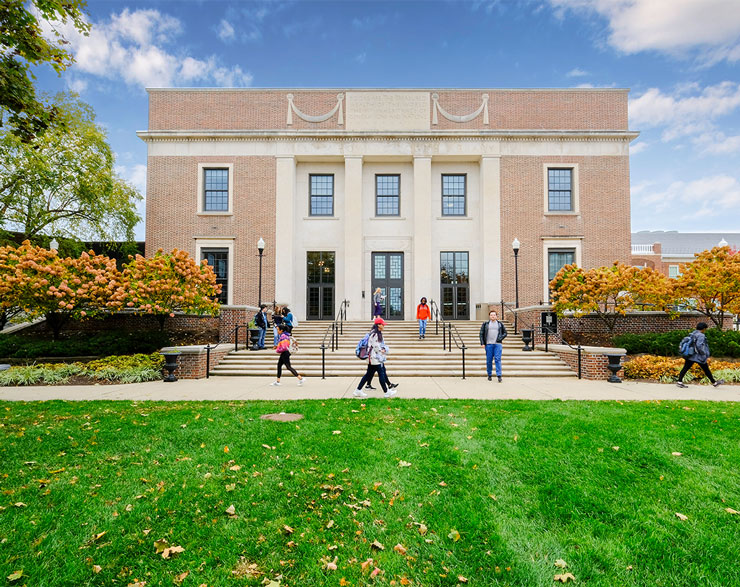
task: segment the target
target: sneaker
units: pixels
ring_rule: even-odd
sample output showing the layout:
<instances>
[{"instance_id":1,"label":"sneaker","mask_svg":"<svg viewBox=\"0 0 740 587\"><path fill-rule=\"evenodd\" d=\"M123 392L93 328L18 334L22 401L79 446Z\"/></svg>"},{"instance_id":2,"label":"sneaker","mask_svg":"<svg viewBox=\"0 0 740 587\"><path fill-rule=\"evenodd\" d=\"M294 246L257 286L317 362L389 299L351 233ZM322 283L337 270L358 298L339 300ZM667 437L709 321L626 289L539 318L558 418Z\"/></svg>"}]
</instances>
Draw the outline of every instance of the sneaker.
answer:
<instances>
[{"instance_id":1,"label":"sneaker","mask_svg":"<svg viewBox=\"0 0 740 587\"><path fill-rule=\"evenodd\" d=\"M682 388L686 388L689 386L687 385L681 381L676 381L676 383L677 387Z\"/></svg>"},{"instance_id":2,"label":"sneaker","mask_svg":"<svg viewBox=\"0 0 740 587\"><path fill-rule=\"evenodd\" d=\"M356 397L368 397L368 394L367 394L363 391L360 389L356 389L355 391L354 389L353 395Z\"/></svg>"},{"instance_id":3,"label":"sneaker","mask_svg":"<svg viewBox=\"0 0 740 587\"><path fill-rule=\"evenodd\" d=\"M303 385L305 382L305 377L298 380L298 386L303 386Z\"/></svg>"},{"instance_id":4,"label":"sneaker","mask_svg":"<svg viewBox=\"0 0 740 587\"><path fill-rule=\"evenodd\" d=\"M720 379L711 384L714 386L712 387L717 387L725 383L725 381L724 379Z\"/></svg>"},{"instance_id":5,"label":"sneaker","mask_svg":"<svg viewBox=\"0 0 740 587\"><path fill-rule=\"evenodd\" d=\"M397 393L398 392L394 390L396 389L392 389L384 393L383 397L388 398L395 396Z\"/></svg>"},{"instance_id":6,"label":"sneaker","mask_svg":"<svg viewBox=\"0 0 740 587\"><path fill-rule=\"evenodd\" d=\"M280 382L276 381L270 384L272 386L280 386L281 384Z\"/></svg>"},{"instance_id":7,"label":"sneaker","mask_svg":"<svg viewBox=\"0 0 740 587\"><path fill-rule=\"evenodd\" d=\"M498 376L497 378L499 383L502 383L502 376Z\"/></svg>"},{"instance_id":8,"label":"sneaker","mask_svg":"<svg viewBox=\"0 0 740 587\"><path fill-rule=\"evenodd\" d=\"M390 384L389 387L390 389L394 389L398 387L399 384L397 383L392 383L394 384Z\"/></svg>"},{"instance_id":9,"label":"sneaker","mask_svg":"<svg viewBox=\"0 0 740 587\"><path fill-rule=\"evenodd\" d=\"M492 376L490 375L488 375L488 381L492 381Z\"/></svg>"},{"instance_id":10,"label":"sneaker","mask_svg":"<svg viewBox=\"0 0 740 587\"><path fill-rule=\"evenodd\" d=\"M376 390L376 388L368 384L365 387L365 389L372 390Z\"/></svg>"}]
</instances>

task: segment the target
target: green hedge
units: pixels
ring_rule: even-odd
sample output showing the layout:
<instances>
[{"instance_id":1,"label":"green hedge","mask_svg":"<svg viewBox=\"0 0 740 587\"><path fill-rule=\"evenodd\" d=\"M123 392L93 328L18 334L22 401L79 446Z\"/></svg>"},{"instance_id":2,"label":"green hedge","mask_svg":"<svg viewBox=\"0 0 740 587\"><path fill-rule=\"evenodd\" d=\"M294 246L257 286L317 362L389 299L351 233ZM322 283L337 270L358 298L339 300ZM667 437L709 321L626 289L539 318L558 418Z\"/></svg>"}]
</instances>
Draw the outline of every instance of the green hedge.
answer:
<instances>
[{"instance_id":1,"label":"green hedge","mask_svg":"<svg viewBox=\"0 0 740 587\"><path fill-rule=\"evenodd\" d=\"M144 353L151 353L165 346L171 346L172 342L168 334L159 330L149 331L132 332L112 331L90 335L80 334L57 341L53 341L50 336L42 338L37 336L31 337L18 334L0 335L0 358L70 357L87 356L99 356Z\"/></svg>"},{"instance_id":2,"label":"green hedge","mask_svg":"<svg viewBox=\"0 0 740 587\"><path fill-rule=\"evenodd\" d=\"M681 339L691 332L690 330L676 330L662 333L634 334L626 334L615 336L612 341L614 346L625 348L628 354L638 354L645 353L662 356L679 356L678 348ZM707 339L713 357L740 357L740 331L721 331L715 328L710 328L705 331Z\"/></svg>"}]
</instances>

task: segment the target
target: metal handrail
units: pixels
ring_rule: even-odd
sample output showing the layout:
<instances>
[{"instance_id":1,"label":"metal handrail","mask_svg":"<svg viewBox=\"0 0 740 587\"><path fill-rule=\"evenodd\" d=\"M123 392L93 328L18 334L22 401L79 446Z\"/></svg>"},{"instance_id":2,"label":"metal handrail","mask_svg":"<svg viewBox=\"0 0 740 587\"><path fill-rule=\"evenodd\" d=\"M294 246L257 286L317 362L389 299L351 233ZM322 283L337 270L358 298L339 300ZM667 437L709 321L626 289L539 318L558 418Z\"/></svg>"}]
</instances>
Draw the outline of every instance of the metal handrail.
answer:
<instances>
[{"instance_id":1,"label":"metal handrail","mask_svg":"<svg viewBox=\"0 0 740 587\"><path fill-rule=\"evenodd\" d=\"M238 334L240 328L247 328L247 334L249 330L249 323L245 324L238 324L231 330L229 332L226 338L230 338L232 332L234 335L234 346L235 346L234 350L237 351L238 349ZM248 341L248 337L245 343L245 346L249 347Z\"/></svg>"},{"instance_id":2,"label":"metal handrail","mask_svg":"<svg viewBox=\"0 0 740 587\"><path fill-rule=\"evenodd\" d=\"M322 379L325 379L325 354L327 347L327 338L331 331L331 336L329 340L332 352L338 349L339 339L339 335L343 333L343 322L347 320L347 308L349 305L349 300L344 299L340 305L334 320L329 325L326 330L320 347L322 352Z\"/></svg>"},{"instance_id":3,"label":"metal handrail","mask_svg":"<svg viewBox=\"0 0 740 587\"><path fill-rule=\"evenodd\" d=\"M577 370L578 378L582 379L582 346L579 342L575 347L569 343L561 336L559 336L561 343L566 345L573 350L577 351ZM536 326L533 323L531 327L533 334L539 329L540 331L545 333L545 352L549 352L549 343L550 327ZM532 343L534 349L534 337Z\"/></svg>"},{"instance_id":4,"label":"metal handrail","mask_svg":"<svg viewBox=\"0 0 740 587\"><path fill-rule=\"evenodd\" d=\"M466 379L465 368L465 352L467 348L460 334L455 325L450 322L445 321L444 317L441 313L437 304L433 299L429 303L432 316L435 318L435 334L438 334L439 321L442 320L442 330L443 350L452 351L452 347L453 339L458 349L462 351L462 378ZM449 344L447 344L447 339L449 335Z\"/></svg>"},{"instance_id":5,"label":"metal handrail","mask_svg":"<svg viewBox=\"0 0 740 587\"><path fill-rule=\"evenodd\" d=\"M503 301L503 300L493 305L501 305L501 312L500 319L503 320L505 319L505 310L509 309L510 312L514 314L514 334L518 336L518 316L516 310L518 309L514 303L508 303Z\"/></svg>"}]
</instances>

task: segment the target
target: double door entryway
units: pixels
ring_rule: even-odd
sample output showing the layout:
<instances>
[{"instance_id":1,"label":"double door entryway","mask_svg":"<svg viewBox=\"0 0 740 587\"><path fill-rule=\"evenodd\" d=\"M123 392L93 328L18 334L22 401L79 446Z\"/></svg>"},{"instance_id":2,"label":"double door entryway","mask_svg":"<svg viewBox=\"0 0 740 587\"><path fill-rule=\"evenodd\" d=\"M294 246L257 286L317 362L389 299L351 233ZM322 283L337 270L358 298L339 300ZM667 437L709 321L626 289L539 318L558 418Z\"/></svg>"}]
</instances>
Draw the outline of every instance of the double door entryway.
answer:
<instances>
[{"instance_id":1,"label":"double door entryway","mask_svg":"<svg viewBox=\"0 0 740 587\"><path fill-rule=\"evenodd\" d=\"M370 295L365 298L370 303L371 315L374 311L373 293L379 288L382 296L381 306L382 310L381 316L387 320L404 320L405 316L404 310L405 258L403 252L371 252L371 286ZM470 305L469 284L469 257L467 252L442 252L440 256L440 281L439 306L445 320L469 320ZM312 320L333 320L335 312L335 252L307 252L307 319ZM426 295L431 300L436 296ZM414 308L419 301L415 299Z\"/></svg>"}]
</instances>

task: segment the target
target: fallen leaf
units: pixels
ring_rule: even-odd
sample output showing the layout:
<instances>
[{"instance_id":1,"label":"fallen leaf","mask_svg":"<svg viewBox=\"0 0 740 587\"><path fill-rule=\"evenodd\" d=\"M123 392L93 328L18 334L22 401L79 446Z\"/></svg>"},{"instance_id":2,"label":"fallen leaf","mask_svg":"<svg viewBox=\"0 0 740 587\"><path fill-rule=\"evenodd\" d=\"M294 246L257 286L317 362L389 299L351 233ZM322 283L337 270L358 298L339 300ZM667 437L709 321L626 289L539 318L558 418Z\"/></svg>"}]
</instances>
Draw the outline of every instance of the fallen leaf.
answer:
<instances>
[{"instance_id":1,"label":"fallen leaf","mask_svg":"<svg viewBox=\"0 0 740 587\"><path fill-rule=\"evenodd\" d=\"M18 508L27 507L27 506L25 503L21 502L17 502L13 504L13 505Z\"/></svg>"},{"instance_id":2,"label":"fallen leaf","mask_svg":"<svg viewBox=\"0 0 740 587\"><path fill-rule=\"evenodd\" d=\"M341 578L339 583L340 587L346 587L350 585L350 584L344 577L342 578Z\"/></svg>"},{"instance_id":3,"label":"fallen leaf","mask_svg":"<svg viewBox=\"0 0 740 587\"><path fill-rule=\"evenodd\" d=\"M338 558L336 555L333 560L334 561L330 561L326 562L325 569L328 570L336 571L337 569L337 564Z\"/></svg>"},{"instance_id":4,"label":"fallen leaf","mask_svg":"<svg viewBox=\"0 0 740 587\"><path fill-rule=\"evenodd\" d=\"M294 531L295 530L291 527L287 525L285 525L284 524L283 529L286 533L287 534L292 534Z\"/></svg>"},{"instance_id":5,"label":"fallen leaf","mask_svg":"<svg viewBox=\"0 0 740 587\"><path fill-rule=\"evenodd\" d=\"M226 491L229 492L234 491L236 486L236 484L227 484L225 487Z\"/></svg>"},{"instance_id":6,"label":"fallen leaf","mask_svg":"<svg viewBox=\"0 0 740 587\"><path fill-rule=\"evenodd\" d=\"M365 561L361 563L361 568L363 572L371 565L373 564L373 560L374 559L370 558Z\"/></svg>"},{"instance_id":7,"label":"fallen leaf","mask_svg":"<svg viewBox=\"0 0 740 587\"><path fill-rule=\"evenodd\" d=\"M679 520L684 521L688 520L688 517L681 513L676 512L675 515Z\"/></svg>"},{"instance_id":8,"label":"fallen leaf","mask_svg":"<svg viewBox=\"0 0 740 587\"><path fill-rule=\"evenodd\" d=\"M407 554L407 549L399 543L400 544L395 545L393 550L404 556Z\"/></svg>"},{"instance_id":9,"label":"fallen leaf","mask_svg":"<svg viewBox=\"0 0 740 587\"><path fill-rule=\"evenodd\" d=\"M230 516L234 516L235 514L235 507L232 503L225 511L225 513Z\"/></svg>"},{"instance_id":10,"label":"fallen leaf","mask_svg":"<svg viewBox=\"0 0 740 587\"><path fill-rule=\"evenodd\" d=\"M230 447L226 446L224 448L224 453L229 453L229 448Z\"/></svg>"},{"instance_id":11,"label":"fallen leaf","mask_svg":"<svg viewBox=\"0 0 740 587\"><path fill-rule=\"evenodd\" d=\"M189 574L189 571L186 571L176 576L174 579L175 584L180 585Z\"/></svg>"},{"instance_id":12,"label":"fallen leaf","mask_svg":"<svg viewBox=\"0 0 740 587\"><path fill-rule=\"evenodd\" d=\"M448 538L453 539L455 542L460 540L461 538L460 534L459 533L456 529L452 529L450 533L448 534Z\"/></svg>"},{"instance_id":13,"label":"fallen leaf","mask_svg":"<svg viewBox=\"0 0 740 587\"><path fill-rule=\"evenodd\" d=\"M339 435L343 433L339 430L335 430L331 433L334 435Z\"/></svg>"},{"instance_id":14,"label":"fallen leaf","mask_svg":"<svg viewBox=\"0 0 740 587\"><path fill-rule=\"evenodd\" d=\"M158 554L162 553L168 546L168 541L164 539L160 540L158 540L154 541L155 553Z\"/></svg>"},{"instance_id":15,"label":"fallen leaf","mask_svg":"<svg viewBox=\"0 0 740 587\"><path fill-rule=\"evenodd\" d=\"M682 456L682 453L680 452L671 452L672 456Z\"/></svg>"},{"instance_id":16,"label":"fallen leaf","mask_svg":"<svg viewBox=\"0 0 740 587\"><path fill-rule=\"evenodd\" d=\"M230 467L229 470L233 471L237 471L241 470L241 466L239 465L234 465Z\"/></svg>"},{"instance_id":17,"label":"fallen leaf","mask_svg":"<svg viewBox=\"0 0 740 587\"><path fill-rule=\"evenodd\" d=\"M558 568L563 569L567 568L567 563L562 559L558 559L554 562L554 566Z\"/></svg>"},{"instance_id":18,"label":"fallen leaf","mask_svg":"<svg viewBox=\"0 0 740 587\"><path fill-rule=\"evenodd\" d=\"M445 487L448 485L443 481L439 483L439 486L444 487Z\"/></svg>"},{"instance_id":19,"label":"fallen leaf","mask_svg":"<svg viewBox=\"0 0 740 587\"><path fill-rule=\"evenodd\" d=\"M271 450L271 446L267 444L262 444L262 447L266 449Z\"/></svg>"},{"instance_id":20,"label":"fallen leaf","mask_svg":"<svg viewBox=\"0 0 740 587\"><path fill-rule=\"evenodd\" d=\"M465 577L461 575L458 575L458 582L463 583L467 583L468 581L469 580Z\"/></svg>"},{"instance_id":21,"label":"fallen leaf","mask_svg":"<svg viewBox=\"0 0 740 587\"><path fill-rule=\"evenodd\" d=\"M134 583L130 583L127 587L144 587L148 584L147 583L146 581L135 581Z\"/></svg>"},{"instance_id":22,"label":"fallen leaf","mask_svg":"<svg viewBox=\"0 0 740 587\"><path fill-rule=\"evenodd\" d=\"M371 544L371 548L382 551L384 550L384 545L379 542L380 541L374 540Z\"/></svg>"},{"instance_id":23,"label":"fallen leaf","mask_svg":"<svg viewBox=\"0 0 740 587\"><path fill-rule=\"evenodd\" d=\"M419 524L418 525L418 530L421 536L422 534L422 536L426 535L428 530L427 526L421 523Z\"/></svg>"},{"instance_id":24,"label":"fallen leaf","mask_svg":"<svg viewBox=\"0 0 740 587\"><path fill-rule=\"evenodd\" d=\"M164 549L161 555L163 559L169 559L172 554L180 553L185 551L185 549L179 545L175 545Z\"/></svg>"},{"instance_id":25,"label":"fallen leaf","mask_svg":"<svg viewBox=\"0 0 740 587\"><path fill-rule=\"evenodd\" d=\"M99 573L102 571L102 567L99 565L93 565L92 569L95 574Z\"/></svg>"},{"instance_id":26,"label":"fallen leaf","mask_svg":"<svg viewBox=\"0 0 740 587\"><path fill-rule=\"evenodd\" d=\"M91 542L95 542L107 534L107 531L103 531L103 532L96 534L92 537Z\"/></svg>"},{"instance_id":27,"label":"fallen leaf","mask_svg":"<svg viewBox=\"0 0 740 587\"><path fill-rule=\"evenodd\" d=\"M563 573L565 574L561 574L555 575L553 580L557 582L566 583L570 581L575 581L575 576L570 573Z\"/></svg>"},{"instance_id":28,"label":"fallen leaf","mask_svg":"<svg viewBox=\"0 0 740 587\"><path fill-rule=\"evenodd\" d=\"M334 520L331 520L327 523L326 528L328 529L332 528L334 525Z\"/></svg>"},{"instance_id":29,"label":"fallen leaf","mask_svg":"<svg viewBox=\"0 0 740 587\"><path fill-rule=\"evenodd\" d=\"M12 573L7 577L8 581L13 582L23 577L23 570L17 570Z\"/></svg>"},{"instance_id":30,"label":"fallen leaf","mask_svg":"<svg viewBox=\"0 0 740 587\"><path fill-rule=\"evenodd\" d=\"M739 512L729 507L725 509L726 512L730 514L736 515L740 514L740 512Z\"/></svg>"},{"instance_id":31,"label":"fallen leaf","mask_svg":"<svg viewBox=\"0 0 740 587\"><path fill-rule=\"evenodd\" d=\"M381 569L375 567L371 573L370 574L370 578L374 578L381 573L382 573Z\"/></svg>"},{"instance_id":32,"label":"fallen leaf","mask_svg":"<svg viewBox=\"0 0 740 587\"><path fill-rule=\"evenodd\" d=\"M398 465L400 467L410 467L412 466L411 463L401 460Z\"/></svg>"}]
</instances>

